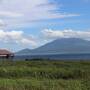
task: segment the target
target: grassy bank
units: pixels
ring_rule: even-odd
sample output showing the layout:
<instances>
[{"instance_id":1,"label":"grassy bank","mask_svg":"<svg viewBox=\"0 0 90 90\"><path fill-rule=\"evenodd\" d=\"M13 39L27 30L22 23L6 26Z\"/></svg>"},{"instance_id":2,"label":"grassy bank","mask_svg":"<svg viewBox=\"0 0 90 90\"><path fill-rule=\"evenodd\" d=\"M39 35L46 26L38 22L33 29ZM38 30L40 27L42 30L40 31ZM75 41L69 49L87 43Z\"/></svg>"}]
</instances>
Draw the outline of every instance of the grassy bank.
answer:
<instances>
[{"instance_id":1,"label":"grassy bank","mask_svg":"<svg viewBox=\"0 0 90 90\"><path fill-rule=\"evenodd\" d=\"M31 61L18 61L14 62L8 61L9 62L4 61L0 62L0 90L90 90L90 61L46 61L48 60L41 61L37 60L33 61L33 60Z\"/></svg>"}]
</instances>

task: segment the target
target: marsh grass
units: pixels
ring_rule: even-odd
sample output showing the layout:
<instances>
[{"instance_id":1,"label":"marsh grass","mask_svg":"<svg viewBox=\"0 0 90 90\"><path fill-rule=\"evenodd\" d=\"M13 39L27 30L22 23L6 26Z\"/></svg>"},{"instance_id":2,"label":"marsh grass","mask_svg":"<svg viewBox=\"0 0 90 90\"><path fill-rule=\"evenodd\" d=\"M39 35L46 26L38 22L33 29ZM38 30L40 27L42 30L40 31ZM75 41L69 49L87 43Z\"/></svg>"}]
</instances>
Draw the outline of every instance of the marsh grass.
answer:
<instances>
[{"instance_id":1,"label":"marsh grass","mask_svg":"<svg viewBox=\"0 0 90 90\"><path fill-rule=\"evenodd\" d=\"M56 61L38 60L33 60L31 61L4 61L0 62L0 90L90 90L90 62L88 61Z\"/></svg>"}]
</instances>

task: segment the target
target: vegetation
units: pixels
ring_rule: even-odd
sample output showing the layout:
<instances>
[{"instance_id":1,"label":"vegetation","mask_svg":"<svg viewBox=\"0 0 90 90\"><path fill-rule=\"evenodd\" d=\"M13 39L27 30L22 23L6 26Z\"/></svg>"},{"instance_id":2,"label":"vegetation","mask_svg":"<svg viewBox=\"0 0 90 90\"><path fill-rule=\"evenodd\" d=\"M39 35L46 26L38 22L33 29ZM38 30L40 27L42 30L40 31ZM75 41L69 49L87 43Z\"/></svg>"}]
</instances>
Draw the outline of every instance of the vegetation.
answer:
<instances>
[{"instance_id":1,"label":"vegetation","mask_svg":"<svg viewBox=\"0 0 90 90\"><path fill-rule=\"evenodd\" d=\"M0 90L90 90L90 61L57 61L49 60L51 61L45 60L33 60L29 61L1 61L0 64Z\"/></svg>"}]
</instances>

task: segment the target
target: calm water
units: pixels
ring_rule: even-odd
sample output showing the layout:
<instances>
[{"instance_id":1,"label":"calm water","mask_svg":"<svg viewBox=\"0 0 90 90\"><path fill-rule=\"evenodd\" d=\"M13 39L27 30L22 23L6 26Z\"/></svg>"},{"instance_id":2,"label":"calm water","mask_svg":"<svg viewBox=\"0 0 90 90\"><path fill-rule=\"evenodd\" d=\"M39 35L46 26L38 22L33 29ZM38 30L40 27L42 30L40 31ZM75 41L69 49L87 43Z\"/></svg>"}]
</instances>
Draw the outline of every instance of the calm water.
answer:
<instances>
[{"instance_id":1,"label":"calm water","mask_svg":"<svg viewBox=\"0 0 90 90\"><path fill-rule=\"evenodd\" d=\"M50 59L63 60L90 60L90 54L55 54L57 55L53 54L55 55L19 55L21 56L18 55L13 58L18 60L19 58L19 60L32 59Z\"/></svg>"}]
</instances>

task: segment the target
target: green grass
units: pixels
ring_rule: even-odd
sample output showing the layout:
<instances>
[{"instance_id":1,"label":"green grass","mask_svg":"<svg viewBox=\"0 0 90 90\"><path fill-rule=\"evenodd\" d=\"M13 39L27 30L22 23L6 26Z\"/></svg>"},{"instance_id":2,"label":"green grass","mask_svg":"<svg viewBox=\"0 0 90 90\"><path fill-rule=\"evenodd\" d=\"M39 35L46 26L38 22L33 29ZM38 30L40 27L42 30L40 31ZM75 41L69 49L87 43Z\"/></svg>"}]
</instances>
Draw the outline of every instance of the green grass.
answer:
<instances>
[{"instance_id":1,"label":"green grass","mask_svg":"<svg viewBox=\"0 0 90 90\"><path fill-rule=\"evenodd\" d=\"M90 61L49 61L45 60L41 61L34 60L30 61L14 61L16 62L8 61L1 61L0 64L0 90L90 90Z\"/></svg>"}]
</instances>

